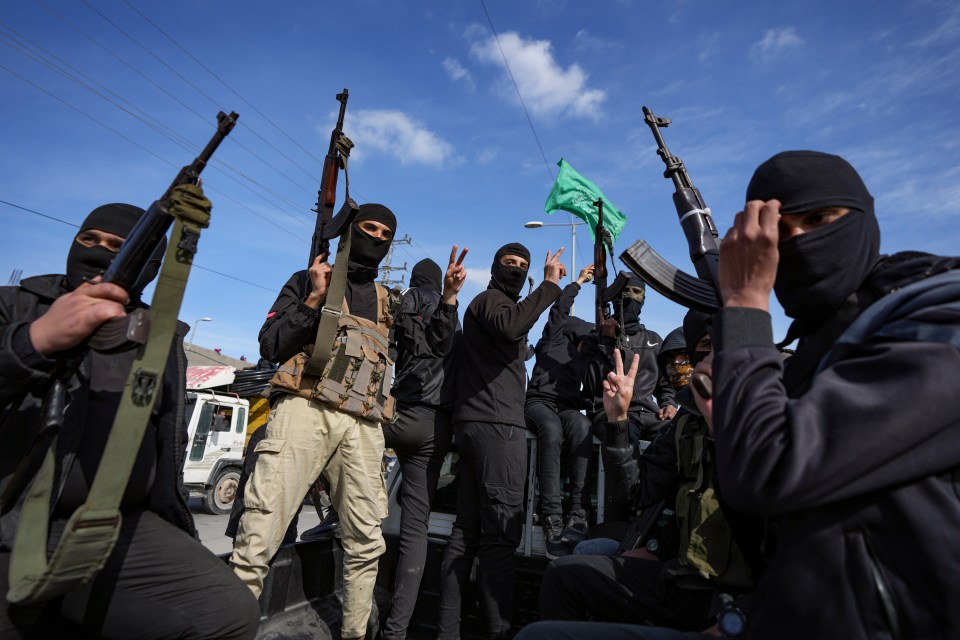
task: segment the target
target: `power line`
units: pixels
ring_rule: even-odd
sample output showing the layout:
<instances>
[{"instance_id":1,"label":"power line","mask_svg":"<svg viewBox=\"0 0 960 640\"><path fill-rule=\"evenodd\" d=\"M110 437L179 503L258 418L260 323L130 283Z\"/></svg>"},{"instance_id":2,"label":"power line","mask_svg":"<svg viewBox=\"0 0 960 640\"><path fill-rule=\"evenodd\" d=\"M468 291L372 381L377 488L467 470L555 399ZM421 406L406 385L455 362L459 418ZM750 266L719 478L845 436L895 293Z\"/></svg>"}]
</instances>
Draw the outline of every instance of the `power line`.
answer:
<instances>
[{"instance_id":1,"label":"power line","mask_svg":"<svg viewBox=\"0 0 960 640\"><path fill-rule=\"evenodd\" d=\"M4 65L0 63L0 67L30 85L87 118L141 149L161 161L172 166L176 167L175 164L163 158L151 150L96 118L86 113L63 99Z\"/></svg>"},{"instance_id":2,"label":"power line","mask_svg":"<svg viewBox=\"0 0 960 640\"><path fill-rule=\"evenodd\" d=\"M131 64L121 56L98 41L74 24L65 17L46 5L40 0L34 0L39 4L79 33L123 64L139 76L199 118L204 122L207 122L207 118L164 87ZM241 142L234 141L238 146L275 171L289 180L288 176ZM249 130L313 179L310 174L264 138L247 126L243 126ZM215 101L176 71L171 68L173 72L199 91L216 105ZM104 20L114 26L129 38L134 39L101 14L97 12ZM152 56L160 59L138 42L136 43L144 49ZM296 186L309 192L305 187L294 182ZM160 60L164 65L170 68L168 64Z\"/></svg>"},{"instance_id":3,"label":"power line","mask_svg":"<svg viewBox=\"0 0 960 640\"><path fill-rule=\"evenodd\" d=\"M205 271L268 291L272 292L276 289L261 285L221 272L195 264L191 267ZM49 219L65 224L78 229L80 225L57 218L20 205L16 204L0 199L0 203Z\"/></svg>"},{"instance_id":4,"label":"power line","mask_svg":"<svg viewBox=\"0 0 960 640\"><path fill-rule=\"evenodd\" d=\"M94 89L48 61L42 59L28 51L18 49L22 54L27 55L40 63L57 72L133 117L178 145L190 153L196 153L196 148L186 142L177 139L177 137L182 138L178 133L175 137L165 130L163 124L144 113L145 117L155 121L156 125L149 122L143 117L139 116L110 98L98 92ZM237 169L226 163L215 159L214 169L247 190L269 202L262 194L257 192L228 173L219 168L216 164L221 164L230 169L245 179L266 191L279 200L297 209L300 205L260 183ZM26 79L7 68L3 67L5 69L44 92L73 108L80 113L90 118L128 141L133 142L132 140L96 119L90 116L36 84ZM302 225L309 228L306 222L279 207L280 211ZM176 164L153 153L154 156L176 168ZM18 46L6 41L3 42L16 50ZM282 230L289 233L285 228L275 225ZM256 215L261 216L251 209L247 208ZM146 149L139 144L140 148Z\"/></svg>"},{"instance_id":5,"label":"power line","mask_svg":"<svg viewBox=\"0 0 960 640\"><path fill-rule=\"evenodd\" d=\"M500 42L498 35L486 6L484 0L480 0L480 3L486 16L499 50L504 61L505 67L514 86L523 110L540 152L551 180L552 182L554 178L552 169L547 159L535 128L520 91Z\"/></svg>"},{"instance_id":6,"label":"power line","mask_svg":"<svg viewBox=\"0 0 960 640\"><path fill-rule=\"evenodd\" d=\"M53 220L72 227L79 228L79 225L66 221L62 219L39 212L29 208L0 199L0 203L52 220Z\"/></svg>"},{"instance_id":7,"label":"power line","mask_svg":"<svg viewBox=\"0 0 960 640\"><path fill-rule=\"evenodd\" d=\"M307 149L272 120L248 101L237 91L217 74L142 12L128 0L123 0L125 4L138 14L149 24L188 56L197 64L206 71L241 100L282 134L290 141L315 161L322 165L323 161L315 156Z\"/></svg>"}]
</instances>

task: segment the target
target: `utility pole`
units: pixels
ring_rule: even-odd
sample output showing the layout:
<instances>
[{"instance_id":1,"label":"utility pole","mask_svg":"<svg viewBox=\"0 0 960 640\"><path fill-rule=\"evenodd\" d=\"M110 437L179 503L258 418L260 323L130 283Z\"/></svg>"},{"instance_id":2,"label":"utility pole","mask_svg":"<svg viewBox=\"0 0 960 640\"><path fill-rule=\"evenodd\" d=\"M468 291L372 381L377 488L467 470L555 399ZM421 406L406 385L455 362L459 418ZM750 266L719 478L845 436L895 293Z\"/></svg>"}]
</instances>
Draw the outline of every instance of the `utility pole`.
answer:
<instances>
[{"instance_id":1,"label":"utility pole","mask_svg":"<svg viewBox=\"0 0 960 640\"><path fill-rule=\"evenodd\" d=\"M380 284L388 288L390 288L395 285L403 288L405 276L401 275L399 279L393 279L391 276L392 272L397 271L405 272L408 267L405 261L402 266L393 266L392 261L394 248L399 245L411 245L412 239L407 233L401 238L395 238L392 243L384 260L380 267L381 277Z\"/></svg>"}]
</instances>

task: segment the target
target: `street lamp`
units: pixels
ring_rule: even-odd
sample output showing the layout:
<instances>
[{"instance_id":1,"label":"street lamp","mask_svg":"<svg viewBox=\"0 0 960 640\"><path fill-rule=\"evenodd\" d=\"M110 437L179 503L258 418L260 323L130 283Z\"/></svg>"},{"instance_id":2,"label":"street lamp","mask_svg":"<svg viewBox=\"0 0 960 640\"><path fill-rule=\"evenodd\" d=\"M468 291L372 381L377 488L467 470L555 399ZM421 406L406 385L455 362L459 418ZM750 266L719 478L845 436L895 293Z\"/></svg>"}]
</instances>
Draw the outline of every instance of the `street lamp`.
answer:
<instances>
[{"instance_id":1,"label":"street lamp","mask_svg":"<svg viewBox=\"0 0 960 640\"><path fill-rule=\"evenodd\" d=\"M210 317L203 317L196 320L190 341L188 345L187 350L192 351L193 342L194 342L199 325L199 323L204 321L208 322L214 320Z\"/></svg>"},{"instance_id":2,"label":"street lamp","mask_svg":"<svg viewBox=\"0 0 960 640\"><path fill-rule=\"evenodd\" d=\"M572 284L576 279L576 227L586 224L586 222L553 223L545 223L541 221L528 221L523 227L530 229L535 229L547 226L571 227L572 245L570 278ZM571 304L571 314L575 308Z\"/></svg>"},{"instance_id":3,"label":"street lamp","mask_svg":"<svg viewBox=\"0 0 960 640\"><path fill-rule=\"evenodd\" d=\"M576 255L576 227L587 224L584 222L556 223L545 223L541 221L530 221L524 224L524 228L535 229L543 227L553 226L570 227L572 240L571 265L570 277L572 283L576 278L576 267L575 263Z\"/></svg>"}]
</instances>

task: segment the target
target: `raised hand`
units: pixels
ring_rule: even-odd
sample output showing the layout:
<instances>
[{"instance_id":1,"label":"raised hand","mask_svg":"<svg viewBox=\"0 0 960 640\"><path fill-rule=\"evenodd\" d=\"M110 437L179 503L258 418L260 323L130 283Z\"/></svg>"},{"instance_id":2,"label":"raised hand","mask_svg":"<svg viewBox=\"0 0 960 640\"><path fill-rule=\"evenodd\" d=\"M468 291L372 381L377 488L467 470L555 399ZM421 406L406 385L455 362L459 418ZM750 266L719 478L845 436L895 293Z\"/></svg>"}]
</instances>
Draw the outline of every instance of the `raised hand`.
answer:
<instances>
[{"instance_id":1,"label":"raised hand","mask_svg":"<svg viewBox=\"0 0 960 640\"><path fill-rule=\"evenodd\" d=\"M719 283L725 307L747 307L768 310L770 294L775 280L779 258L778 242L779 238L778 228L780 204L778 200L763 201L755 200L746 203L744 210L736 215L733 227L728 232L720 246Z\"/></svg>"},{"instance_id":2,"label":"raised hand","mask_svg":"<svg viewBox=\"0 0 960 640\"><path fill-rule=\"evenodd\" d=\"M564 248L562 247L554 254L548 251L544 267L544 280L559 284L560 280L566 275L566 267L559 261L559 257L563 254Z\"/></svg>"},{"instance_id":3,"label":"raised hand","mask_svg":"<svg viewBox=\"0 0 960 640\"><path fill-rule=\"evenodd\" d=\"M326 260L327 254L324 253L317 256L308 271L312 286L312 290L303 303L312 308L318 308L325 300L331 277L333 268Z\"/></svg>"},{"instance_id":4,"label":"raised hand","mask_svg":"<svg viewBox=\"0 0 960 640\"><path fill-rule=\"evenodd\" d=\"M126 315L124 305L129 302L129 295L124 289L114 284L106 283L83 283L73 291L58 297L46 312L30 324L29 337L36 351L45 356L65 350L80 344L102 324L108 320Z\"/></svg>"},{"instance_id":5,"label":"raised hand","mask_svg":"<svg viewBox=\"0 0 960 640\"><path fill-rule=\"evenodd\" d=\"M630 403L632 399L635 378L639 367L639 354L634 354L629 370L625 375L621 353L619 349L614 349L615 367L602 382L603 390L603 404L608 422L622 421L627 419Z\"/></svg>"},{"instance_id":6,"label":"raised hand","mask_svg":"<svg viewBox=\"0 0 960 640\"><path fill-rule=\"evenodd\" d=\"M594 265L590 264L581 270L576 281L579 285L583 285L587 282L589 282L593 279L594 271Z\"/></svg>"},{"instance_id":7,"label":"raised hand","mask_svg":"<svg viewBox=\"0 0 960 640\"><path fill-rule=\"evenodd\" d=\"M447 304L456 304L456 298L458 293L462 287L466 277L466 269L462 263L469 250L468 248L464 248L458 258L457 255L458 245L453 245L449 259L449 263L444 276L442 300Z\"/></svg>"}]
</instances>

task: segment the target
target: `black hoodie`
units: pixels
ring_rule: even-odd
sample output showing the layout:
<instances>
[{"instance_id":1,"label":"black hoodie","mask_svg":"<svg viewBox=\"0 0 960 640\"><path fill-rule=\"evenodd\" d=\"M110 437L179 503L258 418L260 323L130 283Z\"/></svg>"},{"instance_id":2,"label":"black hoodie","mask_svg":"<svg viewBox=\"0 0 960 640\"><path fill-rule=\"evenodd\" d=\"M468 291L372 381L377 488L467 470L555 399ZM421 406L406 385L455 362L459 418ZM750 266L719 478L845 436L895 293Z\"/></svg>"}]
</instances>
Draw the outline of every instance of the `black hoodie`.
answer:
<instances>
[{"instance_id":1,"label":"black hoodie","mask_svg":"<svg viewBox=\"0 0 960 640\"><path fill-rule=\"evenodd\" d=\"M575 298L581 288L575 281L564 288L560 297L551 308L542 336L535 349L536 361L529 382L526 396L527 402L538 400L550 402L560 408L582 409L580 389L581 385L582 365L577 346L592 330L593 324L569 315Z\"/></svg>"}]
</instances>

